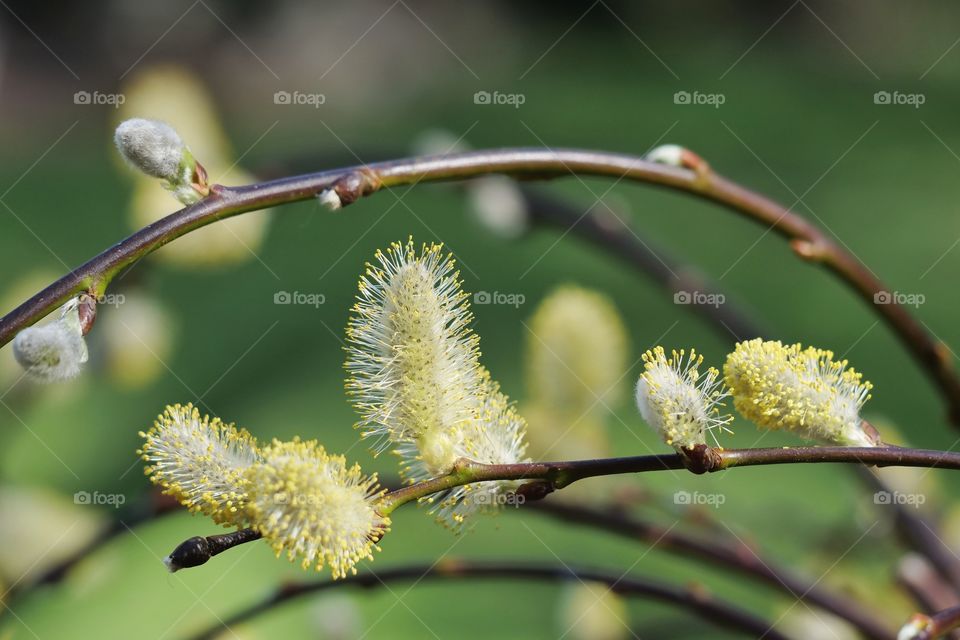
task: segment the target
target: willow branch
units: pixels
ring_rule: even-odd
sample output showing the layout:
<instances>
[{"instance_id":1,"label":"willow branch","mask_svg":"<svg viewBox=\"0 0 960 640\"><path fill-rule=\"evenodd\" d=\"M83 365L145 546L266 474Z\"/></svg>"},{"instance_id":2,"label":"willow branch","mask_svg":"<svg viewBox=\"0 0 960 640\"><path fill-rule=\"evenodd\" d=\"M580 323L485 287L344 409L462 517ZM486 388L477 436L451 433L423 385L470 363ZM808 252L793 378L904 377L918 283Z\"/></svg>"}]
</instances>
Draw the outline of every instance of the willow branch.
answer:
<instances>
[{"instance_id":1,"label":"willow branch","mask_svg":"<svg viewBox=\"0 0 960 640\"><path fill-rule=\"evenodd\" d=\"M891 504L887 506L893 510L895 526L899 536L905 543L926 558L951 588L955 598L960 591L960 561L950 548L946 547L933 525L929 523L918 513L916 508L901 504ZM895 493L880 477L866 469L860 469L864 482L875 491Z\"/></svg>"},{"instance_id":2,"label":"willow branch","mask_svg":"<svg viewBox=\"0 0 960 640\"><path fill-rule=\"evenodd\" d=\"M208 640L215 637L225 628L229 628L298 598L330 589L346 587L378 588L393 582L445 581L470 579L546 581L551 582L595 582L607 585L611 591L623 596L638 597L669 603L722 627L741 633L748 637L775 640L787 640L786 636L775 630L769 622L732 604L717 598L702 586L682 588L645 577L621 576L595 569L573 568L566 565L526 564L509 561L485 562L448 560L432 564L406 566L365 573L339 580L307 583L292 583L281 587L263 600L241 610L193 637L193 640Z\"/></svg>"},{"instance_id":3,"label":"willow branch","mask_svg":"<svg viewBox=\"0 0 960 640\"><path fill-rule=\"evenodd\" d=\"M525 503L524 507L568 523L578 524L614 533L632 540L645 542L655 546L657 550L692 559L702 560L709 564L724 568L769 586L793 598L801 597L806 603L815 605L851 623L866 637L876 640L890 640L894 634L878 620L877 615L865 609L857 602L839 593L835 593L795 573L788 567L781 565L768 557L762 557L755 549L744 544L729 544L694 536L672 528L668 528L611 510L572 504L558 501L545 501Z\"/></svg>"},{"instance_id":4,"label":"willow branch","mask_svg":"<svg viewBox=\"0 0 960 640\"><path fill-rule=\"evenodd\" d=\"M533 481L519 487L516 492L528 499L537 499L580 480L593 477L669 470L686 469L697 474L716 472L738 467L807 463L841 463L877 466L904 466L960 470L960 453L893 447L810 447L742 449L720 450L699 445L683 454L665 454L603 459L505 464L483 464L464 459L459 460L448 474L387 492L378 502L377 511L386 517L399 507L460 486L486 481L523 480ZM240 536L225 534L216 537L209 548L196 537L181 544L170 557L176 567L185 568L203 564L213 556L235 546L259 539L253 529L243 529Z\"/></svg>"},{"instance_id":5,"label":"willow branch","mask_svg":"<svg viewBox=\"0 0 960 640\"><path fill-rule=\"evenodd\" d=\"M382 502L384 513L388 514L402 504L471 483L495 480L536 480L547 484L547 491L563 488L576 481L592 477L680 469L687 469L695 473L717 472L737 467L760 466L780 464L835 463L860 464L874 466L895 466L960 469L960 452L914 449L888 446L878 447L851 447L829 446L738 449L713 449L701 446L682 455L678 453L576 461L503 464L481 464L462 459L449 474L410 485L386 494Z\"/></svg>"},{"instance_id":6,"label":"willow branch","mask_svg":"<svg viewBox=\"0 0 960 640\"><path fill-rule=\"evenodd\" d=\"M274 180L237 188L214 185L205 199L149 225L67 274L0 319L0 347L9 342L18 331L34 323L80 292L102 295L112 278L144 256L180 236L210 223L250 211L308 199L329 188L335 191L344 205L384 188L430 181L463 179L496 172L529 179L558 177L572 174L602 176L652 184L684 192L718 203L770 228L789 240L797 256L821 264L848 285L883 318L923 369L935 381L949 405L951 418L960 424L960 382L955 375L945 346L933 339L922 325L900 304L875 304L875 297L888 289L862 264L811 223L769 199L744 188L711 171L704 163L692 170L651 163L634 156L596 151L527 149L520 148L468 152L459 154L388 161Z\"/></svg>"},{"instance_id":7,"label":"willow branch","mask_svg":"<svg viewBox=\"0 0 960 640\"><path fill-rule=\"evenodd\" d=\"M530 189L521 189L530 216L535 223L558 227L597 245L607 253L614 255L644 274L671 294L697 292L697 298L691 296L687 305L692 312L702 315L725 341L732 336L738 341L758 337L768 337L771 333L760 326L723 293L716 282L708 279L693 267L680 261L664 248L645 236L615 214L595 207L586 212L558 198ZM723 300L719 305L711 301Z\"/></svg>"},{"instance_id":8,"label":"willow branch","mask_svg":"<svg viewBox=\"0 0 960 640\"><path fill-rule=\"evenodd\" d=\"M922 609L925 613L933 613L940 610L960 605L960 601L950 585L946 583L928 559L917 553L911 553L904 556L897 565L896 574L897 583L906 590Z\"/></svg>"}]
</instances>

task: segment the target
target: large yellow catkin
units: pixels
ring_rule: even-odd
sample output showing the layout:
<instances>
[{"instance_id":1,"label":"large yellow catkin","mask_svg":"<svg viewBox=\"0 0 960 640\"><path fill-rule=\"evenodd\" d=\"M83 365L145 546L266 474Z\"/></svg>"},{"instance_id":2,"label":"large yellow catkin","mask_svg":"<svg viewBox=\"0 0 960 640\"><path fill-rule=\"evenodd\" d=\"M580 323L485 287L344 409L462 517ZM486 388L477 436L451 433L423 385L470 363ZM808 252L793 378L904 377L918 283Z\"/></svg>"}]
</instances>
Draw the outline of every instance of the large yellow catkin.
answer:
<instances>
[{"instance_id":1,"label":"large yellow catkin","mask_svg":"<svg viewBox=\"0 0 960 640\"><path fill-rule=\"evenodd\" d=\"M877 440L863 429L859 411L870 396L871 384L863 379L861 374L848 366L847 360L835 360L832 352L811 347L803 348L801 344L785 345L780 342L755 339L739 343L728 357L724 369L725 380L731 391L736 409L745 417L764 429L791 431L805 438L836 444L852 446L877 446Z\"/></svg>"},{"instance_id":2,"label":"large yellow catkin","mask_svg":"<svg viewBox=\"0 0 960 640\"><path fill-rule=\"evenodd\" d=\"M381 517L376 510L376 502L383 494L377 483L376 476L365 476L358 465L348 466L343 456L329 454L315 441L294 440L290 442L275 442L263 450L263 459L251 467L247 474L250 489L248 510L252 527L259 531L279 555L284 552L291 561L299 561L303 569L329 567L334 579L356 572L355 564L364 559L372 559L376 543L389 527L389 518Z\"/></svg>"},{"instance_id":3,"label":"large yellow catkin","mask_svg":"<svg viewBox=\"0 0 960 640\"><path fill-rule=\"evenodd\" d=\"M525 461L524 433L526 425L479 362L478 337L468 328L472 320L467 294L463 291L452 255L444 253L441 245L425 245L418 250L411 238L406 244L396 243L376 254L376 264L370 264L359 282L359 293L347 329L347 389L360 416L359 426L364 436L374 438L376 452L391 448L400 457L402 474L409 483L447 474L461 457L489 464L504 464ZM500 496L506 494L516 483L501 481L465 486L452 490L439 505L442 520L459 524L469 512L496 506Z\"/></svg>"},{"instance_id":4,"label":"large yellow catkin","mask_svg":"<svg viewBox=\"0 0 960 640\"><path fill-rule=\"evenodd\" d=\"M150 430L140 435L146 440L139 453L147 464L145 471L152 481L192 511L203 513L218 523L229 526L247 524L246 509L249 485L246 473L249 467L260 460L261 455L255 438L246 431L222 422L219 418L204 416L192 404L182 405L169 405Z\"/></svg>"}]
</instances>

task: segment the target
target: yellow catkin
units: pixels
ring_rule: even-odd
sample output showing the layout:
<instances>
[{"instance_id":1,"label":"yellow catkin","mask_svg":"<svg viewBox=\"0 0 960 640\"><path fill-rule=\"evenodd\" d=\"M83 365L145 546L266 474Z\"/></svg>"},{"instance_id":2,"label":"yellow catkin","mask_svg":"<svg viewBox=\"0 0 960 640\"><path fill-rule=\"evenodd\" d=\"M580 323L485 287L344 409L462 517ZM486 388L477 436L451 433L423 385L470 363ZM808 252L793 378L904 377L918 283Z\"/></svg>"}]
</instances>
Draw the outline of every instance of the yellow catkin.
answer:
<instances>
[{"instance_id":1,"label":"yellow catkin","mask_svg":"<svg viewBox=\"0 0 960 640\"><path fill-rule=\"evenodd\" d=\"M182 405L167 406L149 431L140 435L146 439L138 453L148 464L144 470L153 483L162 487L165 493L173 496L192 511L204 513L220 524L231 525L245 524L248 481L245 476L246 470L261 458L255 438L246 431L222 422L219 418L204 416L192 404Z\"/></svg>"},{"instance_id":2,"label":"yellow catkin","mask_svg":"<svg viewBox=\"0 0 960 640\"><path fill-rule=\"evenodd\" d=\"M720 446L715 432L727 430L726 425L733 420L730 416L721 414L722 400L728 395L723 387L719 371L712 367L701 373L703 357L691 349L688 354L684 350L674 351L668 358L663 348L659 346L643 355L645 369L637 383L636 394L637 405L644 420L656 430L665 443L678 448L687 448L706 443L707 433L713 436L715 445Z\"/></svg>"},{"instance_id":3,"label":"yellow catkin","mask_svg":"<svg viewBox=\"0 0 960 640\"><path fill-rule=\"evenodd\" d=\"M401 473L409 483L447 474L460 458L486 463L512 463L524 461L525 424L479 362L478 337L468 328L472 321L467 294L463 291L453 256L444 253L441 245L424 245L418 250L412 239L376 253L376 264L369 264L359 284L359 292L347 330L347 389L360 416L359 426L364 436L375 439L375 452L391 448L401 459ZM458 488L447 495L439 506L442 521L460 523L468 512L484 507L486 502L510 490L514 483L496 482Z\"/></svg>"},{"instance_id":4,"label":"yellow catkin","mask_svg":"<svg viewBox=\"0 0 960 640\"><path fill-rule=\"evenodd\" d=\"M803 348L801 344L785 345L780 342L755 339L739 343L727 359L724 369L726 383L730 387L736 409L744 416L762 428L789 430L805 438L849 446L874 446L878 443L863 428L859 413L873 385L863 379L861 374L848 366L847 360L835 360L832 352L811 347Z\"/></svg>"},{"instance_id":5,"label":"yellow catkin","mask_svg":"<svg viewBox=\"0 0 960 640\"><path fill-rule=\"evenodd\" d=\"M329 454L315 441L294 440L290 442L275 442L263 450L263 461L252 466L247 475L250 487L249 510L252 526L262 534L278 555L284 552L291 561L299 561L303 569L329 567L334 579L356 573L355 564L364 559L372 559L372 551L378 548L376 543L389 527L389 519L379 515L375 506L384 492L378 487L376 475L366 477L358 465L348 466L343 456Z\"/></svg>"}]
</instances>

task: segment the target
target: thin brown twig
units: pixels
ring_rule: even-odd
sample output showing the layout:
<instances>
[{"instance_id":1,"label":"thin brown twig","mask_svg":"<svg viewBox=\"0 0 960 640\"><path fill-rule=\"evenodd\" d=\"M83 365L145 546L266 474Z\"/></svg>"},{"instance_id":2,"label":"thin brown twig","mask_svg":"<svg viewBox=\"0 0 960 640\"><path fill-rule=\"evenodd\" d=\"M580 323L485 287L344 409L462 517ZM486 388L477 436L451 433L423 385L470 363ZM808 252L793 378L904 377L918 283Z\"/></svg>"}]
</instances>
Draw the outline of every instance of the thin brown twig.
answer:
<instances>
[{"instance_id":1,"label":"thin brown twig","mask_svg":"<svg viewBox=\"0 0 960 640\"><path fill-rule=\"evenodd\" d=\"M529 179L557 177L574 174L603 176L657 185L689 193L724 206L766 226L788 239L795 253L803 259L823 265L856 292L887 323L922 368L934 380L948 404L952 421L960 426L960 380L956 377L947 347L933 338L911 314L894 300L879 305L876 296L888 294L888 289L866 267L810 222L769 199L748 190L713 172L702 162L689 169L658 165L634 156L596 151L527 149L476 151L442 156L396 160L315 173L235 188L213 185L209 197L145 227L61 278L0 319L0 347L9 342L17 332L41 319L72 296L85 292L101 296L114 276L149 253L180 236L215 221L257 209L308 199L327 189L333 189L344 205L384 188L430 181L463 179L491 173L501 173Z\"/></svg>"},{"instance_id":2,"label":"thin brown twig","mask_svg":"<svg viewBox=\"0 0 960 640\"><path fill-rule=\"evenodd\" d=\"M929 560L934 568L952 589L955 598L960 590L960 561L951 549L947 548L932 524L926 521L916 508L897 503L890 503L889 507L893 510L895 527L901 539L910 547ZM866 485L877 492L885 492L891 496L895 493L878 475L866 468L859 468L859 472Z\"/></svg>"},{"instance_id":3,"label":"thin brown twig","mask_svg":"<svg viewBox=\"0 0 960 640\"><path fill-rule=\"evenodd\" d=\"M222 631L300 597L330 589L348 587L377 588L399 581L415 582L472 579L558 581L581 583L594 582L606 585L615 593L625 596L646 598L672 604L715 624L753 638L760 637L771 640L789 640L767 621L747 611L716 597L702 586L694 585L683 588L648 578L635 576L621 576L597 569L575 568L565 565L518 563L514 560L477 562L446 559L437 563L406 566L366 572L337 581L325 581L286 584L262 600L242 609L194 636L192 640L210 640Z\"/></svg>"},{"instance_id":4,"label":"thin brown twig","mask_svg":"<svg viewBox=\"0 0 960 640\"><path fill-rule=\"evenodd\" d=\"M660 551L675 554L695 561L700 560L735 572L765 584L787 595L823 609L847 621L868 638L876 640L888 640L894 636L893 632L879 620L875 613L865 609L857 602L839 593L829 591L818 583L796 574L791 568L781 565L768 557L762 557L759 551L742 543L728 544L712 539L706 539L656 524L614 510L573 504L555 499L524 503L524 508L548 515L565 523L573 523L613 533L635 541L647 542Z\"/></svg>"},{"instance_id":5,"label":"thin brown twig","mask_svg":"<svg viewBox=\"0 0 960 640\"><path fill-rule=\"evenodd\" d=\"M450 473L387 492L378 502L377 509L382 516L387 516L402 505L447 492L456 487L474 483L501 480L531 480L518 488L517 493L527 499L538 499L585 478L622 474L681 469L685 468L696 474L716 472L736 467L807 463L841 463L880 466L915 466L931 468L960 469L960 452L946 452L895 447L811 447L743 449L721 450L700 445L683 453L557 462L539 462L504 464L480 464L463 458L456 463ZM217 538L214 552L205 555L205 547L199 549L192 538L178 547L176 552L184 551L188 563L173 563L179 568L202 565L212 556L236 546L259 538L252 529L242 529L240 537L229 534Z\"/></svg>"}]
</instances>

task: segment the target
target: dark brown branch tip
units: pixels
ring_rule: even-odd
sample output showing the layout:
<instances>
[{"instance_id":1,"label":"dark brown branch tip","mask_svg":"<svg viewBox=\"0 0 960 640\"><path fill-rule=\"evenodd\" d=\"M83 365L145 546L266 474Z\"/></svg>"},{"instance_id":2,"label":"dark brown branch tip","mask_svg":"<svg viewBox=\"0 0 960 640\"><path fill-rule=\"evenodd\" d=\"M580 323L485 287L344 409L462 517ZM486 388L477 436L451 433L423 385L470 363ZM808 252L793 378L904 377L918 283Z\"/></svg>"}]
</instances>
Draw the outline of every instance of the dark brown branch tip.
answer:
<instances>
[{"instance_id":1,"label":"dark brown branch tip","mask_svg":"<svg viewBox=\"0 0 960 640\"><path fill-rule=\"evenodd\" d=\"M183 542L179 545L164 559L164 563L171 573L178 571L181 569L199 566L206 563L212 556L209 543L207 537L195 536Z\"/></svg>"}]
</instances>

